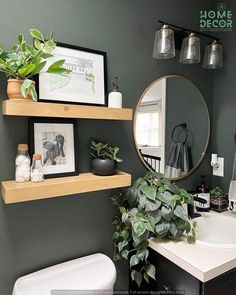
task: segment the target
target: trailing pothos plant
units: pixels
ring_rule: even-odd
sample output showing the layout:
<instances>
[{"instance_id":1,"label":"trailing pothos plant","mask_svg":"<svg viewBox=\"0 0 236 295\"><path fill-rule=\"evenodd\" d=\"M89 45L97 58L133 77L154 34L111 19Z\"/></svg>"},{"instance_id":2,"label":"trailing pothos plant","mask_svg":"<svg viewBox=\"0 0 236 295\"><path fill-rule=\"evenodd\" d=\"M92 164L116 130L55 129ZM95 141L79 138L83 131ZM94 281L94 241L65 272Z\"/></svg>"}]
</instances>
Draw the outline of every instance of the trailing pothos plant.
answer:
<instances>
[{"instance_id":1,"label":"trailing pothos plant","mask_svg":"<svg viewBox=\"0 0 236 295\"><path fill-rule=\"evenodd\" d=\"M114 218L113 223L115 227L115 231L113 236L114 242L114 260L129 259L132 280L140 286L144 278L148 283L150 278L155 279L156 275L155 266L148 261L149 251L148 246L150 238L166 238L174 240L181 239L184 235L189 243L195 242L195 228L196 224L190 221L185 210L182 205L185 204L192 204L193 200L192 195L188 193L185 189L179 187L167 179L160 173L148 172L145 176L138 179L131 188L124 193L119 193L112 198L114 205L118 207L121 215Z\"/></svg>"},{"instance_id":2,"label":"trailing pothos plant","mask_svg":"<svg viewBox=\"0 0 236 295\"><path fill-rule=\"evenodd\" d=\"M29 93L35 101L37 98L37 94L35 89L35 85L32 80L32 77L38 74L42 71L46 64L46 59L53 57L52 51L55 49L56 44L54 40L54 32L51 32L49 38L44 38L43 34L39 30L35 29L30 29L30 34L33 39L33 44L29 44L25 39L23 34L18 35L18 43L14 44L10 50L5 50L0 44L0 72L4 72L8 79L15 79L24 81L21 87L22 96L26 97ZM51 64L44 72L58 74L68 74L72 71L63 67L65 60L58 60Z\"/></svg>"}]
</instances>

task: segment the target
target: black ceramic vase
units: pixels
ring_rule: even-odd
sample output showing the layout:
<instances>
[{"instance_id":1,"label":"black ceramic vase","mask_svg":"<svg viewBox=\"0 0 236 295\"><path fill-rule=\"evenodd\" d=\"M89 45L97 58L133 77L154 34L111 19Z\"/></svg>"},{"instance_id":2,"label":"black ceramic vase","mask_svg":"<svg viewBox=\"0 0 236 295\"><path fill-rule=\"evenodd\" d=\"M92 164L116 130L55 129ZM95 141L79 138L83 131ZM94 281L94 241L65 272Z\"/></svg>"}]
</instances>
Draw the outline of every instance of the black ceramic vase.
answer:
<instances>
[{"instance_id":1,"label":"black ceramic vase","mask_svg":"<svg viewBox=\"0 0 236 295\"><path fill-rule=\"evenodd\" d=\"M93 159L92 162L92 172L97 175L106 176L114 174L117 168L117 162L113 160L109 159Z\"/></svg>"}]
</instances>

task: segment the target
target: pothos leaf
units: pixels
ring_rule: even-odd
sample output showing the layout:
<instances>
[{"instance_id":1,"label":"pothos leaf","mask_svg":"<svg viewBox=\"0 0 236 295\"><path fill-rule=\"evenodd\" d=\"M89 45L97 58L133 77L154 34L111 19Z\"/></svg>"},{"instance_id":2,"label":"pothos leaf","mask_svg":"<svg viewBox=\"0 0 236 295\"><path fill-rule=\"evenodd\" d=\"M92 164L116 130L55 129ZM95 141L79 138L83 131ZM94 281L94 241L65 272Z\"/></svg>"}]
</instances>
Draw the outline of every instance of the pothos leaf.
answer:
<instances>
[{"instance_id":1,"label":"pothos leaf","mask_svg":"<svg viewBox=\"0 0 236 295\"><path fill-rule=\"evenodd\" d=\"M126 259L128 259L129 251L126 249L121 252L121 256Z\"/></svg>"},{"instance_id":2,"label":"pothos leaf","mask_svg":"<svg viewBox=\"0 0 236 295\"><path fill-rule=\"evenodd\" d=\"M21 34L18 36L18 40L21 45L24 41L24 36L25 35Z\"/></svg>"},{"instance_id":3,"label":"pothos leaf","mask_svg":"<svg viewBox=\"0 0 236 295\"><path fill-rule=\"evenodd\" d=\"M160 208L161 204L161 201L155 200L155 202L151 201L152 200L147 200L146 203L146 211L154 211Z\"/></svg>"},{"instance_id":4,"label":"pothos leaf","mask_svg":"<svg viewBox=\"0 0 236 295\"><path fill-rule=\"evenodd\" d=\"M128 244L129 243L125 240L123 241L118 243L118 248L119 252L121 252L125 246L126 247Z\"/></svg>"},{"instance_id":5,"label":"pothos leaf","mask_svg":"<svg viewBox=\"0 0 236 295\"><path fill-rule=\"evenodd\" d=\"M48 69L50 70L53 69L57 68L55 69L59 68L64 64L65 60L58 60L56 61L50 65Z\"/></svg>"},{"instance_id":6,"label":"pothos leaf","mask_svg":"<svg viewBox=\"0 0 236 295\"><path fill-rule=\"evenodd\" d=\"M148 216L148 219L146 225L146 229L149 231L153 232L154 234L155 230L155 221L154 217L150 216Z\"/></svg>"},{"instance_id":7,"label":"pothos leaf","mask_svg":"<svg viewBox=\"0 0 236 295\"><path fill-rule=\"evenodd\" d=\"M130 234L128 230L126 230L126 229L122 231L121 234L122 237L127 240L128 239Z\"/></svg>"},{"instance_id":8,"label":"pothos leaf","mask_svg":"<svg viewBox=\"0 0 236 295\"><path fill-rule=\"evenodd\" d=\"M143 277L148 284L149 284L149 277L147 273L145 272L143 275Z\"/></svg>"},{"instance_id":9,"label":"pothos leaf","mask_svg":"<svg viewBox=\"0 0 236 295\"><path fill-rule=\"evenodd\" d=\"M155 228L155 230L157 234L157 235L162 236L164 236L168 231L170 227L170 224L168 223L159 223L161 224L157 224Z\"/></svg>"},{"instance_id":10,"label":"pothos leaf","mask_svg":"<svg viewBox=\"0 0 236 295\"><path fill-rule=\"evenodd\" d=\"M142 274L139 272L135 270L132 270L131 275L132 281L135 281L139 287L140 287L140 286L142 282Z\"/></svg>"},{"instance_id":11,"label":"pothos leaf","mask_svg":"<svg viewBox=\"0 0 236 295\"><path fill-rule=\"evenodd\" d=\"M113 237L113 239L118 239L120 235L119 234L118 232L114 232Z\"/></svg>"},{"instance_id":12,"label":"pothos leaf","mask_svg":"<svg viewBox=\"0 0 236 295\"><path fill-rule=\"evenodd\" d=\"M30 29L30 32L31 36L41 41L44 41L44 38L42 34L39 30L35 29Z\"/></svg>"},{"instance_id":13,"label":"pothos leaf","mask_svg":"<svg viewBox=\"0 0 236 295\"><path fill-rule=\"evenodd\" d=\"M155 274L156 276L156 270L154 265L150 264L149 264L146 269L146 271L147 275L155 280L156 280Z\"/></svg>"},{"instance_id":14,"label":"pothos leaf","mask_svg":"<svg viewBox=\"0 0 236 295\"><path fill-rule=\"evenodd\" d=\"M168 208L164 206L162 206L161 210L161 214L164 219L168 221L170 221L173 215L173 213L171 209L172 208Z\"/></svg>"},{"instance_id":15,"label":"pothos leaf","mask_svg":"<svg viewBox=\"0 0 236 295\"><path fill-rule=\"evenodd\" d=\"M32 85L30 89L30 94L33 100L36 101L37 101L37 93L34 85Z\"/></svg>"},{"instance_id":16,"label":"pothos leaf","mask_svg":"<svg viewBox=\"0 0 236 295\"><path fill-rule=\"evenodd\" d=\"M29 90L33 82L33 81L29 79L25 79L21 86L21 91L23 96L26 98Z\"/></svg>"},{"instance_id":17,"label":"pothos leaf","mask_svg":"<svg viewBox=\"0 0 236 295\"><path fill-rule=\"evenodd\" d=\"M196 235L194 230L192 229L190 234L188 234L187 239L188 242L190 243L194 243L196 240Z\"/></svg>"},{"instance_id":18,"label":"pothos leaf","mask_svg":"<svg viewBox=\"0 0 236 295\"><path fill-rule=\"evenodd\" d=\"M134 232L139 236L141 236L146 230L146 226L144 222L142 221L136 221L135 223L134 221L133 228Z\"/></svg>"},{"instance_id":19,"label":"pothos leaf","mask_svg":"<svg viewBox=\"0 0 236 295\"><path fill-rule=\"evenodd\" d=\"M137 251L137 255L139 259L143 261L145 259L146 260L149 254L149 253L148 249L141 249Z\"/></svg>"},{"instance_id":20,"label":"pothos leaf","mask_svg":"<svg viewBox=\"0 0 236 295\"><path fill-rule=\"evenodd\" d=\"M137 255L132 255L130 259L130 267L137 265L139 263L140 259Z\"/></svg>"},{"instance_id":21,"label":"pothos leaf","mask_svg":"<svg viewBox=\"0 0 236 295\"><path fill-rule=\"evenodd\" d=\"M152 185L154 186L150 186L146 184L142 185L141 185L140 189L144 195L148 198L152 200L155 200L156 198L156 194L157 190L156 186Z\"/></svg>"},{"instance_id":22,"label":"pothos leaf","mask_svg":"<svg viewBox=\"0 0 236 295\"><path fill-rule=\"evenodd\" d=\"M152 216L153 216L154 220L155 220L155 224L157 224L161 219L161 210L159 209L151 212L148 213Z\"/></svg>"},{"instance_id":23,"label":"pothos leaf","mask_svg":"<svg viewBox=\"0 0 236 295\"><path fill-rule=\"evenodd\" d=\"M189 221L188 216L185 210L182 206L178 205L177 205L173 213L175 213L173 214L183 220L188 221L188 219Z\"/></svg>"}]
</instances>

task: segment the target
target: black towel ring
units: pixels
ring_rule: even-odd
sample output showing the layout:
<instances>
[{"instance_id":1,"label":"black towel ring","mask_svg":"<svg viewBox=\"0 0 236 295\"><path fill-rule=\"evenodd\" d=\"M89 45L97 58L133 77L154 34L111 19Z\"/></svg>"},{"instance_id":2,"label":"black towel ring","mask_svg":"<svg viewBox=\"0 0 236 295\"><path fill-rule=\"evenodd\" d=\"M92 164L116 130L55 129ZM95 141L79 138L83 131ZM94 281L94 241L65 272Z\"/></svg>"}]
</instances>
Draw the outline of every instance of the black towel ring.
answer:
<instances>
[{"instance_id":1,"label":"black towel ring","mask_svg":"<svg viewBox=\"0 0 236 295\"><path fill-rule=\"evenodd\" d=\"M172 135L172 141L176 143L178 142L174 140L174 132L175 132L177 128L182 128L185 132L185 138L183 142L181 143L185 144L188 138L187 124L184 122L182 123L177 125L173 128Z\"/></svg>"}]
</instances>

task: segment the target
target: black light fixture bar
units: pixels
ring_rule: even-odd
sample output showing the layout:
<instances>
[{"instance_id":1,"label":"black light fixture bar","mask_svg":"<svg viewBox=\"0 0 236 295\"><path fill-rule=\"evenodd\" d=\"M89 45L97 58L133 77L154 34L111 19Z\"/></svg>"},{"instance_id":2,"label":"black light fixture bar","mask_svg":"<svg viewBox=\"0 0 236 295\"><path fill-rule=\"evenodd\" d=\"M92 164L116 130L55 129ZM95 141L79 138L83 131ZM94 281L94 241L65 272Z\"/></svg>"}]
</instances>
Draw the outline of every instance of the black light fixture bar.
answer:
<instances>
[{"instance_id":1,"label":"black light fixture bar","mask_svg":"<svg viewBox=\"0 0 236 295\"><path fill-rule=\"evenodd\" d=\"M162 21L162 20L157 21L159 22L159 23L164 25L165 24L177 29L187 32L191 32L196 34L199 35L215 40L219 41L220 39L216 37L212 36L208 34L203 33L199 31L194 30L185 28L180 26L174 25L170 23Z\"/></svg>"}]
</instances>

